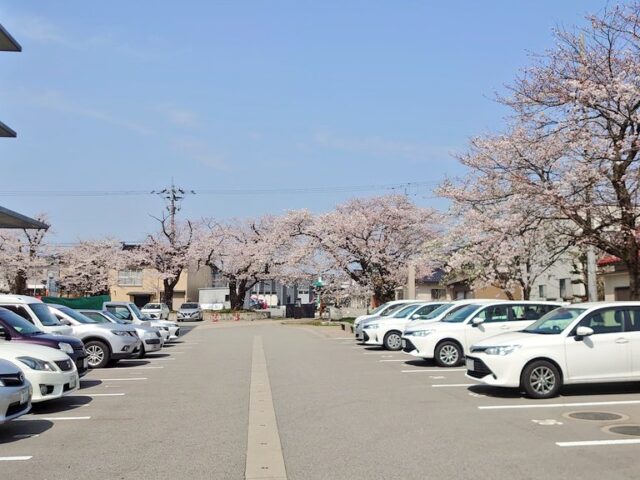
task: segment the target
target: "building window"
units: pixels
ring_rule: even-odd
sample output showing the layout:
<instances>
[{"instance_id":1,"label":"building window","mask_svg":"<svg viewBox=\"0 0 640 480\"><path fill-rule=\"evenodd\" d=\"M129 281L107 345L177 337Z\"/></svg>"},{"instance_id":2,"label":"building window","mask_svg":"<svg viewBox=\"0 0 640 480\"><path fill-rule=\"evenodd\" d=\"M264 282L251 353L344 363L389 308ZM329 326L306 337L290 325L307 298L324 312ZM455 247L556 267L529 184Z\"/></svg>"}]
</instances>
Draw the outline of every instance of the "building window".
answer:
<instances>
[{"instance_id":1,"label":"building window","mask_svg":"<svg viewBox=\"0 0 640 480\"><path fill-rule=\"evenodd\" d=\"M559 288L560 298L564 299L568 299L570 298L572 294L571 295L569 280L567 279L560 279L559 282Z\"/></svg>"},{"instance_id":2,"label":"building window","mask_svg":"<svg viewBox=\"0 0 640 480\"><path fill-rule=\"evenodd\" d=\"M142 270L122 270L118 272L118 285L123 286L142 286Z\"/></svg>"},{"instance_id":3,"label":"building window","mask_svg":"<svg viewBox=\"0 0 640 480\"><path fill-rule=\"evenodd\" d=\"M544 299L546 298L546 285L539 285L538 290L538 294L539 298Z\"/></svg>"},{"instance_id":4,"label":"building window","mask_svg":"<svg viewBox=\"0 0 640 480\"><path fill-rule=\"evenodd\" d=\"M433 300L437 300L444 299L446 291L443 289L431 289L431 299Z\"/></svg>"}]
</instances>

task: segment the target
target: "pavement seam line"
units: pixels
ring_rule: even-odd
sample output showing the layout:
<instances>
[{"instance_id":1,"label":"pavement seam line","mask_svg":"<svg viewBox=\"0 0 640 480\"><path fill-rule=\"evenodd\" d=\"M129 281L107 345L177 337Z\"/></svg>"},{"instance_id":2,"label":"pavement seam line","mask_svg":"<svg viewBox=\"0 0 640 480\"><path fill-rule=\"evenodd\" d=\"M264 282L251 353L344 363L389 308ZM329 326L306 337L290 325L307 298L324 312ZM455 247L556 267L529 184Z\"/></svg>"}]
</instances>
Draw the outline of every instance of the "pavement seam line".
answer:
<instances>
[{"instance_id":1,"label":"pavement seam line","mask_svg":"<svg viewBox=\"0 0 640 480\"><path fill-rule=\"evenodd\" d=\"M253 344L250 388L248 434L245 473L245 480L252 480L267 479L274 480L287 480L286 472L281 443L278 430L263 344L261 336L254 336Z\"/></svg>"}]
</instances>

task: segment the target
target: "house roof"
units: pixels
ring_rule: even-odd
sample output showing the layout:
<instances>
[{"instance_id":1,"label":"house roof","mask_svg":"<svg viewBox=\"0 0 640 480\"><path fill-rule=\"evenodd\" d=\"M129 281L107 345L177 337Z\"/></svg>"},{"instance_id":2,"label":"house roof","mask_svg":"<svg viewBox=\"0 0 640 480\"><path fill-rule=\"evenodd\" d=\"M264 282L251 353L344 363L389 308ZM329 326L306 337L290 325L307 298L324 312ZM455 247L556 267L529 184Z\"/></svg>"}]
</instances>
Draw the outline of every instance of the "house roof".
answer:
<instances>
[{"instance_id":1,"label":"house roof","mask_svg":"<svg viewBox=\"0 0 640 480\"><path fill-rule=\"evenodd\" d=\"M422 283L439 283L444 279L445 275L445 274L444 270L440 269L435 269L435 270L431 272L431 274L425 276L420 279L421 284Z\"/></svg>"},{"instance_id":2,"label":"house roof","mask_svg":"<svg viewBox=\"0 0 640 480\"><path fill-rule=\"evenodd\" d=\"M601 267L615 264L620 263L621 260L617 257L609 255L607 255L598 260L597 265L597 266Z\"/></svg>"},{"instance_id":3,"label":"house roof","mask_svg":"<svg viewBox=\"0 0 640 480\"><path fill-rule=\"evenodd\" d=\"M15 138L17 135L15 131L6 125L4 123L0 122L0 137L2 137Z\"/></svg>"},{"instance_id":4,"label":"house roof","mask_svg":"<svg viewBox=\"0 0 640 480\"><path fill-rule=\"evenodd\" d=\"M4 27L0 23L0 51L22 52L22 48L18 42L9 34Z\"/></svg>"},{"instance_id":5,"label":"house roof","mask_svg":"<svg viewBox=\"0 0 640 480\"><path fill-rule=\"evenodd\" d=\"M49 225L0 206L0 228L19 229L48 229Z\"/></svg>"}]
</instances>

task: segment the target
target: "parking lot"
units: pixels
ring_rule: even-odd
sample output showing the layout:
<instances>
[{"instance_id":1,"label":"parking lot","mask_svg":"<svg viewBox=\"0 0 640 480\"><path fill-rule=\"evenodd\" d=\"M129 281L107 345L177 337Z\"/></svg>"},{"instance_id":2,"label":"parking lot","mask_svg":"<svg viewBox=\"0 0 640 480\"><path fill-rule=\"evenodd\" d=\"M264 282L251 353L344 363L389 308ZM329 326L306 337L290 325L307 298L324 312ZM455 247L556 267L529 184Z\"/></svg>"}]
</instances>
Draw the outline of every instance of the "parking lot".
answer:
<instances>
[{"instance_id":1,"label":"parking lot","mask_svg":"<svg viewBox=\"0 0 640 480\"><path fill-rule=\"evenodd\" d=\"M0 452L3 479L116 478L208 478L223 479L268 478L308 479L529 478L637 478L634 459L640 438L609 431L610 427L640 425L640 384L567 388L557 399L538 401L523 398L518 392L480 386L465 377L464 369L443 369L400 353L357 345L351 335L333 327L284 326L276 322L223 322L199 324L175 343L147 359L122 361L118 367L94 370L82 379L82 389L76 394L34 407L32 413L0 428ZM623 432L634 433L634 428L622 428Z\"/></svg>"}]
</instances>

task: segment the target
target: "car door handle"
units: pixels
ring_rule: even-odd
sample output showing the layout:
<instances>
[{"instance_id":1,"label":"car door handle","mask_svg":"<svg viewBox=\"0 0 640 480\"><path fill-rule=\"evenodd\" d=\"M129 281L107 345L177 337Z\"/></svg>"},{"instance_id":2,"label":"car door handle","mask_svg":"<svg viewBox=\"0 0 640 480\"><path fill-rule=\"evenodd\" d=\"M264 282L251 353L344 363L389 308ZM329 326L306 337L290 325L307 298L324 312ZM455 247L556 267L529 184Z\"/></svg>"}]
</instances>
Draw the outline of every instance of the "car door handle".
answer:
<instances>
[{"instance_id":1,"label":"car door handle","mask_svg":"<svg viewBox=\"0 0 640 480\"><path fill-rule=\"evenodd\" d=\"M509 326L508 325L504 325L499 328L503 329L509 329Z\"/></svg>"},{"instance_id":2,"label":"car door handle","mask_svg":"<svg viewBox=\"0 0 640 480\"><path fill-rule=\"evenodd\" d=\"M629 340L625 338L619 338L615 340L615 343L620 344L624 344L629 343Z\"/></svg>"}]
</instances>

